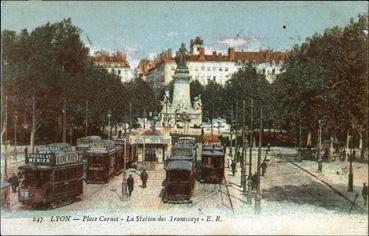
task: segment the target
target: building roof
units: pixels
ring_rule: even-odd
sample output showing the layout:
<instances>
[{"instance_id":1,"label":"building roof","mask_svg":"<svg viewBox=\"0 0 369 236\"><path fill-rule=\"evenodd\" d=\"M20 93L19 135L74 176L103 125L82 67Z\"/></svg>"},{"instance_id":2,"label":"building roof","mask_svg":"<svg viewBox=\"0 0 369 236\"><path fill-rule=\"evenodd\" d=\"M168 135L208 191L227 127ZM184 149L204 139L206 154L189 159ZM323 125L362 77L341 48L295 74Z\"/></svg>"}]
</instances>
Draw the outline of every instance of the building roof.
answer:
<instances>
[{"instance_id":1,"label":"building roof","mask_svg":"<svg viewBox=\"0 0 369 236\"><path fill-rule=\"evenodd\" d=\"M93 58L93 62L96 66L97 65L105 67L113 67L130 68L130 66L127 60L126 55L119 51L115 52L117 53L110 54L109 52L103 51L98 51L100 52L96 52Z\"/></svg>"}]
</instances>

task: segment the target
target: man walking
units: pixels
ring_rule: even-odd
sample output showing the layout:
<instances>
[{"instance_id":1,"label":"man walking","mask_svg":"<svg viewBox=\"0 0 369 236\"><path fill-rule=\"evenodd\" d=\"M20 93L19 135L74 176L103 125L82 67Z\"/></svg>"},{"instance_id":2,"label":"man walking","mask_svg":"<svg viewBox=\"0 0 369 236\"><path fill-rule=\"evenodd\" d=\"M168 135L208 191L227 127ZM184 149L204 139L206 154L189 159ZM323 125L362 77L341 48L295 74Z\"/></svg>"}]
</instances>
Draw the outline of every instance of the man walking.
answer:
<instances>
[{"instance_id":1,"label":"man walking","mask_svg":"<svg viewBox=\"0 0 369 236\"><path fill-rule=\"evenodd\" d=\"M17 176L16 176L14 172L11 177L8 180L8 181L11 186L13 194L14 193L15 193L17 188L19 184L19 180Z\"/></svg>"},{"instance_id":2,"label":"man walking","mask_svg":"<svg viewBox=\"0 0 369 236\"><path fill-rule=\"evenodd\" d=\"M148 175L146 171L145 170L144 168L143 171L142 171L140 176L142 181L142 187L145 188L146 188L146 184L148 177Z\"/></svg>"},{"instance_id":3,"label":"man walking","mask_svg":"<svg viewBox=\"0 0 369 236\"><path fill-rule=\"evenodd\" d=\"M363 183L362 194L362 195L364 199L364 205L366 205L368 196L368 186L367 188L366 183Z\"/></svg>"},{"instance_id":4,"label":"man walking","mask_svg":"<svg viewBox=\"0 0 369 236\"><path fill-rule=\"evenodd\" d=\"M129 194L130 197L132 192L133 191L134 185L134 180L132 176L133 175L129 175L128 180L127 178L127 183Z\"/></svg>"},{"instance_id":5,"label":"man walking","mask_svg":"<svg viewBox=\"0 0 369 236\"><path fill-rule=\"evenodd\" d=\"M262 176L264 176L265 172L266 174L267 165L265 161L263 161L261 165L262 172Z\"/></svg>"},{"instance_id":6,"label":"man walking","mask_svg":"<svg viewBox=\"0 0 369 236\"><path fill-rule=\"evenodd\" d=\"M231 169L232 167L232 173L234 177L235 175L236 168L236 164L235 160L232 160Z\"/></svg>"},{"instance_id":7,"label":"man walking","mask_svg":"<svg viewBox=\"0 0 369 236\"><path fill-rule=\"evenodd\" d=\"M258 177L256 172L251 178L252 184L252 190L256 190L257 187Z\"/></svg>"}]
</instances>

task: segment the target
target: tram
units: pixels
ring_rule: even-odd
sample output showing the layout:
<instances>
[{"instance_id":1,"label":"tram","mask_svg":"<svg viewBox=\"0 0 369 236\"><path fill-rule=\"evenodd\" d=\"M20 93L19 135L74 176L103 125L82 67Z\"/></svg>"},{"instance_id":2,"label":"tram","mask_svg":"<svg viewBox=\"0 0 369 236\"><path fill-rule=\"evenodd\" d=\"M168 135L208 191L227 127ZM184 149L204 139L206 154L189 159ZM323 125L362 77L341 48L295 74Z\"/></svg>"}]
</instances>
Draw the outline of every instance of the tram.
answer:
<instances>
[{"instance_id":1,"label":"tram","mask_svg":"<svg viewBox=\"0 0 369 236\"><path fill-rule=\"evenodd\" d=\"M179 160L174 160L169 162L166 169L166 173L165 188L163 196L163 203L192 203L191 198L193 193L195 181L195 177L194 172L193 165L191 161Z\"/></svg>"},{"instance_id":2,"label":"tram","mask_svg":"<svg viewBox=\"0 0 369 236\"><path fill-rule=\"evenodd\" d=\"M225 155L221 146L216 145L212 144L213 145L204 145L201 154L201 168L202 180L206 183L222 183L224 176Z\"/></svg>"},{"instance_id":3,"label":"tram","mask_svg":"<svg viewBox=\"0 0 369 236\"><path fill-rule=\"evenodd\" d=\"M90 149L90 145L94 142L98 142L101 141L101 137L99 136L85 136L87 137L82 137L77 139L76 151L79 152L82 156L82 161L84 168L84 179L86 178L87 168L87 157L86 152Z\"/></svg>"},{"instance_id":4,"label":"tram","mask_svg":"<svg viewBox=\"0 0 369 236\"><path fill-rule=\"evenodd\" d=\"M82 180L83 172L83 166L80 155L76 152L64 152L60 151L54 152L46 152L46 151L24 156L26 164L18 168L20 169L24 177L20 185L18 195L18 200L27 206L34 208L44 206L54 208L68 204L81 199L83 191L83 184Z\"/></svg>"},{"instance_id":5,"label":"tram","mask_svg":"<svg viewBox=\"0 0 369 236\"><path fill-rule=\"evenodd\" d=\"M87 159L86 182L89 183L101 184L102 183L108 183L111 178L121 173L124 163L123 148L115 145L114 141L108 140L102 140L98 142L91 143L90 148L86 153Z\"/></svg>"}]
</instances>

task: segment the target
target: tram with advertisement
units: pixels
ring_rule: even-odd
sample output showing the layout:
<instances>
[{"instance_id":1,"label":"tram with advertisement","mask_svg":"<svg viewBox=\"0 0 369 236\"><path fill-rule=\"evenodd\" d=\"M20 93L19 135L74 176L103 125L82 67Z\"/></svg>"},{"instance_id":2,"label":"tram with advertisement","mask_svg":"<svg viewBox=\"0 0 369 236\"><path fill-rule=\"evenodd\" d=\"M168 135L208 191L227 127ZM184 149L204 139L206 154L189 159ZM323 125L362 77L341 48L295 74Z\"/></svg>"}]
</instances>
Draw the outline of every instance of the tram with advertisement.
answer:
<instances>
[{"instance_id":1,"label":"tram with advertisement","mask_svg":"<svg viewBox=\"0 0 369 236\"><path fill-rule=\"evenodd\" d=\"M223 149L220 145L211 144L209 145L204 144L202 149L201 156L201 170L202 180L206 183L222 183L222 182L224 178L225 156Z\"/></svg>"},{"instance_id":2,"label":"tram with advertisement","mask_svg":"<svg viewBox=\"0 0 369 236\"><path fill-rule=\"evenodd\" d=\"M78 152L62 151L51 152L46 149L42 151L25 156L25 165L18 167L24 177L20 185L18 195L18 200L24 204L33 208L42 207L49 207L54 208L68 204L81 199L83 191L83 184L82 180L83 172L83 165L81 162L81 157Z\"/></svg>"},{"instance_id":3,"label":"tram with advertisement","mask_svg":"<svg viewBox=\"0 0 369 236\"><path fill-rule=\"evenodd\" d=\"M117 175L121 173L124 165L124 161L123 148L115 145L114 141L110 140L102 140L98 142L91 143L90 148L86 153L87 159L86 179L86 183L93 183L95 184L108 183L110 179Z\"/></svg>"}]
</instances>

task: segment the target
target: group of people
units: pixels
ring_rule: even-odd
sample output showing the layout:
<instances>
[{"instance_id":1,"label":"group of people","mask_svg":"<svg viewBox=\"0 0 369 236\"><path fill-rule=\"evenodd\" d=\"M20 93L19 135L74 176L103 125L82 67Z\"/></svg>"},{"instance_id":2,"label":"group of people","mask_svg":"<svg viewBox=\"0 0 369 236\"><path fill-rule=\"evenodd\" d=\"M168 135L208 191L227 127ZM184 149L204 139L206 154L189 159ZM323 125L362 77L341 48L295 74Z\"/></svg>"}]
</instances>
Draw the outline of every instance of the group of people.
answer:
<instances>
[{"instance_id":1,"label":"group of people","mask_svg":"<svg viewBox=\"0 0 369 236\"><path fill-rule=\"evenodd\" d=\"M266 172L267 166L267 164L264 160L260 166L261 170L261 175L264 176ZM236 167L236 161L234 160L232 160L230 165L231 167L233 177L234 175L235 177ZM229 165L228 163L228 167L229 169Z\"/></svg>"},{"instance_id":2,"label":"group of people","mask_svg":"<svg viewBox=\"0 0 369 236\"><path fill-rule=\"evenodd\" d=\"M134 188L134 180L132 176L133 175L129 175L129 177L127 179L127 184L129 195L130 197L132 193ZM140 178L142 182L142 188L146 188L147 181L148 179L148 175L145 169L144 168L140 175Z\"/></svg>"}]
</instances>

